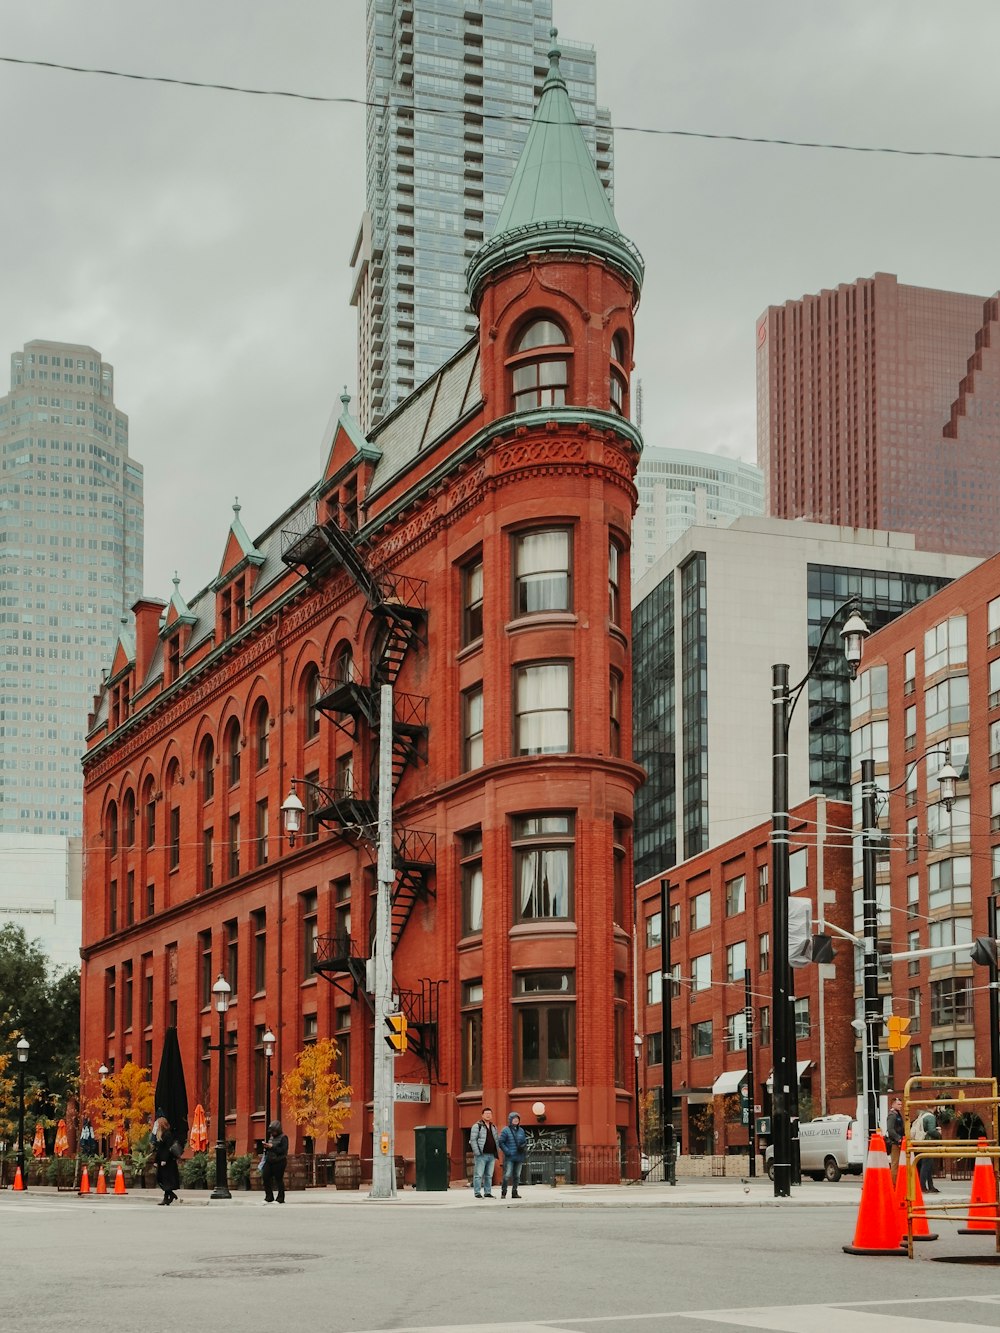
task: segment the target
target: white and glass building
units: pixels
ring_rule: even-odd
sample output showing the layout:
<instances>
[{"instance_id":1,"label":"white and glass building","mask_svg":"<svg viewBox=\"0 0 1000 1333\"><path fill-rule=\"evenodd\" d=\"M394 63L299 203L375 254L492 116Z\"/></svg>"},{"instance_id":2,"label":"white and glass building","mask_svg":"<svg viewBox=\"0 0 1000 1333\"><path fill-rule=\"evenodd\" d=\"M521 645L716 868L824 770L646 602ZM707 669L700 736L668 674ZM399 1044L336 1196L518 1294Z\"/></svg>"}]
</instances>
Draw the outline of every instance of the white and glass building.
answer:
<instances>
[{"instance_id":1,"label":"white and glass building","mask_svg":"<svg viewBox=\"0 0 1000 1333\"><path fill-rule=\"evenodd\" d=\"M82 829L82 756L88 717L102 672L130 618L130 608L141 592L143 553L143 470L128 454L128 418L114 403L114 370L92 346L33 340L11 355L11 390L0 399L0 835L80 837Z\"/></svg>"},{"instance_id":2,"label":"white and glass building","mask_svg":"<svg viewBox=\"0 0 1000 1333\"><path fill-rule=\"evenodd\" d=\"M466 266L484 239L492 234L526 138L533 111L547 73L553 14L551 0L378 0L367 0L367 208L354 249L352 302L358 310L358 419L365 432L391 411L474 334L477 328L466 293ZM610 199L613 185L613 147L609 113L596 105L596 57L593 47L565 40L560 34L561 68L579 121Z\"/></svg>"},{"instance_id":3,"label":"white and glass building","mask_svg":"<svg viewBox=\"0 0 1000 1333\"><path fill-rule=\"evenodd\" d=\"M764 487L762 470L752 463L705 452L655 447L646 444L640 459L635 480L639 497L638 509L633 524L632 565L634 589L642 575L694 524L703 527L720 523L725 526L736 517L762 515L764 511Z\"/></svg>"}]
</instances>

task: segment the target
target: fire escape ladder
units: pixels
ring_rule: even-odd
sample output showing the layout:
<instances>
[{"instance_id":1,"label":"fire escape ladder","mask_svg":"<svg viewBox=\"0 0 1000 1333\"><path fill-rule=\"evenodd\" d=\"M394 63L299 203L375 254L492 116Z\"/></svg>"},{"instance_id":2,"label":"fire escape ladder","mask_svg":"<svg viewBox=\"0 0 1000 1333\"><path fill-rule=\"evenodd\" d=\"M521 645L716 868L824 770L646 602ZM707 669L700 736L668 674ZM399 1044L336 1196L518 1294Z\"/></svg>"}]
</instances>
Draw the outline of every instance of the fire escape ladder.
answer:
<instances>
[{"instance_id":1,"label":"fire escape ladder","mask_svg":"<svg viewBox=\"0 0 1000 1333\"><path fill-rule=\"evenodd\" d=\"M316 822L322 824L336 825L346 841L355 846L374 843L377 836L377 809L374 801L360 797L352 788L323 789L321 802L311 814Z\"/></svg>"},{"instance_id":2,"label":"fire escape ladder","mask_svg":"<svg viewBox=\"0 0 1000 1333\"><path fill-rule=\"evenodd\" d=\"M366 990L366 960L358 954L350 935L317 936L315 971L352 1000L361 994L370 1010L374 1013L374 997Z\"/></svg>"},{"instance_id":3,"label":"fire escape ladder","mask_svg":"<svg viewBox=\"0 0 1000 1333\"><path fill-rule=\"evenodd\" d=\"M378 657L373 666L373 685L394 684L410 646L417 642L426 645L426 582L390 571L382 571L375 576L376 595L371 600L372 615L382 621L383 629Z\"/></svg>"},{"instance_id":4,"label":"fire escape ladder","mask_svg":"<svg viewBox=\"0 0 1000 1333\"><path fill-rule=\"evenodd\" d=\"M442 981L425 978L419 979L420 990L399 990L399 1008L407 1019L409 1043L415 1053L423 1062L427 1070L429 1081L435 1084L440 1084L438 1037L439 1013L439 994Z\"/></svg>"},{"instance_id":5,"label":"fire escape ladder","mask_svg":"<svg viewBox=\"0 0 1000 1333\"><path fill-rule=\"evenodd\" d=\"M312 586L316 586L316 575L322 565L327 562L339 565L350 574L373 607L381 600L381 588L374 580L355 545L357 526L356 513L335 503L326 503L324 507L327 517L323 519L317 501L309 501L292 516L281 532L281 560L290 567L304 570L303 576Z\"/></svg>"},{"instance_id":6,"label":"fire escape ladder","mask_svg":"<svg viewBox=\"0 0 1000 1333\"><path fill-rule=\"evenodd\" d=\"M395 876L391 892L391 936L393 953L397 948L416 902L435 896L431 878L435 865L435 835L421 830L396 828L394 832L394 846L393 865ZM373 913L370 924L370 944L374 952L375 918Z\"/></svg>"},{"instance_id":7,"label":"fire escape ladder","mask_svg":"<svg viewBox=\"0 0 1000 1333\"><path fill-rule=\"evenodd\" d=\"M427 714L427 697L394 691L393 699L392 758L392 780L393 792L397 790L404 773L410 765L426 762Z\"/></svg>"}]
</instances>

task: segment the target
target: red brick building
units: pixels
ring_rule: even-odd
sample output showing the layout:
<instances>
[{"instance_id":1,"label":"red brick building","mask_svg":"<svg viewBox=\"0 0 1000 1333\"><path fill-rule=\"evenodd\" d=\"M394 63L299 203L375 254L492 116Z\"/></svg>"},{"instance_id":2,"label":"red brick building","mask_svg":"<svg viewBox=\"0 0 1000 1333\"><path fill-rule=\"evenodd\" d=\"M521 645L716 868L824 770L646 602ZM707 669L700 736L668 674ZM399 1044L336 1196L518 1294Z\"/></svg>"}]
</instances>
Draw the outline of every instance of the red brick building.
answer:
<instances>
[{"instance_id":1,"label":"red brick building","mask_svg":"<svg viewBox=\"0 0 1000 1333\"><path fill-rule=\"evenodd\" d=\"M629 542L640 435L627 419L634 322L643 262L618 228L580 134L554 51L549 78L496 234L472 258L469 287L481 332L365 439L344 403L317 486L251 541L237 512L221 547L219 575L195 597L136 603L134 635L124 635L93 713L85 762L85 845L82 1043L84 1060L157 1064L165 1027L177 1026L191 1099L215 1108L213 980L223 972L234 992L226 1023L227 1137L242 1151L263 1133L266 1028L277 1034L274 1073L286 1072L305 1043L335 1035L354 1094L343 1148L370 1158L373 1028L367 973L374 908L374 814L379 685L394 684L394 976L413 1042L396 1064L396 1081L428 1084L430 1104L396 1106L397 1152L412 1158L415 1124L446 1124L454 1172L461 1171L464 1137L485 1102L534 1126L533 1103L546 1102L546 1132L573 1147L616 1148L633 1131L631 821L641 770L631 762ZM292 845L281 835L279 810L294 778L307 808L306 833Z\"/></svg>"},{"instance_id":2,"label":"red brick building","mask_svg":"<svg viewBox=\"0 0 1000 1333\"><path fill-rule=\"evenodd\" d=\"M737 1089L748 1070L744 972L749 968L753 1027L753 1104L770 1111L772 918L769 823L671 868L663 878L669 882L671 993L669 1003L670 1040L665 1042L661 984L661 877L646 881L637 887L638 1033L642 1041L639 1086L652 1093L656 1112L662 1104L662 1060L672 1059L675 1126L683 1153L746 1151L748 1130L740 1124ZM835 962L793 969L797 1066L802 1117L856 1111L853 945L835 944ZM851 811L848 805L815 796L790 812L791 895L809 900L814 914L844 929L850 929L852 860Z\"/></svg>"},{"instance_id":3,"label":"red brick building","mask_svg":"<svg viewBox=\"0 0 1000 1333\"><path fill-rule=\"evenodd\" d=\"M971 941L988 933L988 901L1000 888L1000 556L989 559L869 639L852 700L852 763L854 784L860 786L860 760L874 759L880 824L887 834L877 865L880 937L893 953L938 948L941 953L893 962L882 982L885 1011L911 1018L909 1046L894 1057L883 1054L889 1085L900 1089L911 1074L988 1077L990 1073L988 969L971 964ZM950 812L941 804L936 773L945 760L945 750L958 773L957 798ZM855 865L856 928L860 926L861 866Z\"/></svg>"},{"instance_id":4,"label":"red brick building","mask_svg":"<svg viewBox=\"0 0 1000 1333\"><path fill-rule=\"evenodd\" d=\"M767 512L772 516L913 533L920 549L986 556L1000 549L1000 307L999 299L904 285L892 274L880 273L768 309L757 324L758 462L764 471Z\"/></svg>"}]
</instances>

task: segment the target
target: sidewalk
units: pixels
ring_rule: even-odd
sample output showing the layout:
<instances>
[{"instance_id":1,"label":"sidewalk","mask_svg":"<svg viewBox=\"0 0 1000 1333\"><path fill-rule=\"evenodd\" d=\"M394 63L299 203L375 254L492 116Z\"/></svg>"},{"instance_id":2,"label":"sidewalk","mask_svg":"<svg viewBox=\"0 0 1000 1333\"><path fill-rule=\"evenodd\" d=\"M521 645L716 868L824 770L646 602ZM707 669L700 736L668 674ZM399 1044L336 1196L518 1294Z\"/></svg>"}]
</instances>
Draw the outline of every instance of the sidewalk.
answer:
<instances>
[{"instance_id":1,"label":"sidewalk","mask_svg":"<svg viewBox=\"0 0 1000 1333\"><path fill-rule=\"evenodd\" d=\"M729 1179L682 1179L673 1187L661 1182L603 1186L547 1185L520 1186L521 1199L500 1199L499 1186L495 1186L493 1200L477 1200L468 1186L455 1184L447 1191L419 1192L407 1187L392 1200L371 1200L364 1185L359 1191L338 1190L333 1186L287 1192L285 1206L392 1207L472 1208L483 1211L504 1208L553 1208L576 1207L634 1208L686 1207L693 1208L732 1207L779 1207L824 1206L857 1209L860 1193L860 1178L846 1177L836 1184L806 1181L794 1188L790 1199L774 1199L772 1183L766 1177L743 1181L736 1177ZM85 1200L108 1208L155 1205L161 1197L158 1189L131 1189L126 1196L81 1196L49 1187L33 1187L23 1197L6 1189L0 1193L0 1201L13 1201L26 1196L65 1200L68 1206ZM262 1192L234 1190L230 1200L211 1200L208 1190L181 1190L182 1206L217 1206L262 1207Z\"/></svg>"}]
</instances>

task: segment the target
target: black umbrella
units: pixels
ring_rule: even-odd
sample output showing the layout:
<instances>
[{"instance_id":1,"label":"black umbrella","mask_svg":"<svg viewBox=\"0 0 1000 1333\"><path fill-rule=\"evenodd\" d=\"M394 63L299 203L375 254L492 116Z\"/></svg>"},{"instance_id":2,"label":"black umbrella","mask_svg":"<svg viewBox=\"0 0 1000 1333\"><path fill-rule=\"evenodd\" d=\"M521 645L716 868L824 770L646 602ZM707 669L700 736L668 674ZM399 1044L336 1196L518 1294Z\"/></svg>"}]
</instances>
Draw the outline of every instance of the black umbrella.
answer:
<instances>
[{"instance_id":1,"label":"black umbrella","mask_svg":"<svg viewBox=\"0 0 1000 1333\"><path fill-rule=\"evenodd\" d=\"M176 1028L168 1027L165 1032L160 1064L155 1089L155 1100L156 1116L165 1115L173 1132L182 1144L186 1142L188 1131L188 1104L186 1086Z\"/></svg>"}]
</instances>

